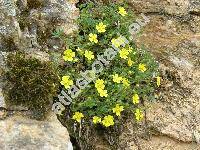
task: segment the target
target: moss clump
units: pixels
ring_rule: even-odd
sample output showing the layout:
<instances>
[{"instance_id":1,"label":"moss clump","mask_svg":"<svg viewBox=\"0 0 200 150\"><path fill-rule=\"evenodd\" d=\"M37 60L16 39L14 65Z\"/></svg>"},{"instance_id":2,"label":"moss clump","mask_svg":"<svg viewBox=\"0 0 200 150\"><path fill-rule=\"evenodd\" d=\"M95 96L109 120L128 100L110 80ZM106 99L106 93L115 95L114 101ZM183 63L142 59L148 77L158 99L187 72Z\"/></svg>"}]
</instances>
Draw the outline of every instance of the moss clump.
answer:
<instances>
[{"instance_id":1,"label":"moss clump","mask_svg":"<svg viewBox=\"0 0 200 150\"><path fill-rule=\"evenodd\" d=\"M42 7L44 4L43 0L29 0L27 1L28 7L28 8L32 9L36 9Z\"/></svg>"},{"instance_id":2,"label":"moss clump","mask_svg":"<svg viewBox=\"0 0 200 150\"><path fill-rule=\"evenodd\" d=\"M35 58L31 58L23 52L18 52L14 54L9 54L7 58L7 63L9 70L5 73L5 77L7 81L6 85L4 89L4 93L7 106L23 106L34 112L34 118L39 119L44 119L47 114L51 108L53 97L56 94L58 86L58 82L59 78L55 70L50 62L42 62Z\"/></svg>"}]
</instances>

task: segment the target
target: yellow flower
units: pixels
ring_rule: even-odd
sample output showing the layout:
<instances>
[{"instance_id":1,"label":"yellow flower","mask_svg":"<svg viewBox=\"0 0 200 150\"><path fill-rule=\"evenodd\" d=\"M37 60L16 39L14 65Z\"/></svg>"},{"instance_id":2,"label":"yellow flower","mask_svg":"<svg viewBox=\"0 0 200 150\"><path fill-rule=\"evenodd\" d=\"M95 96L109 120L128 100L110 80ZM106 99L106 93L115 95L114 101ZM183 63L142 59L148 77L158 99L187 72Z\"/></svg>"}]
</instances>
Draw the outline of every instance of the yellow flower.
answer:
<instances>
[{"instance_id":1,"label":"yellow flower","mask_svg":"<svg viewBox=\"0 0 200 150\"><path fill-rule=\"evenodd\" d=\"M103 89L105 88L104 81L101 79L97 79L95 83L95 88L96 86L97 90L101 97L107 97L108 96L107 92L108 91Z\"/></svg>"},{"instance_id":2,"label":"yellow flower","mask_svg":"<svg viewBox=\"0 0 200 150\"><path fill-rule=\"evenodd\" d=\"M101 118L96 116L94 116L93 119L93 123L96 124L101 122Z\"/></svg>"},{"instance_id":3,"label":"yellow flower","mask_svg":"<svg viewBox=\"0 0 200 150\"><path fill-rule=\"evenodd\" d=\"M161 80L161 77L158 76L156 77L157 81L157 85L159 88Z\"/></svg>"},{"instance_id":4,"label":"yellow flower","mask_svg":"<svg viewBox=\"0 0 200 150\"><path fill-rule=\"evenodd\" d=\"M138 69L142 72L145 72L147 69L145 64L139 64L139 65Z\"/></svg>"},{"instance_id":5,"label":"yellow flower","mask_svg":"<svg viewBox=\"0 0 200 150\"><path fill-rule=\"evenodd\" d=\"M130 83L128 79L124 78L122 78L122 82L124 86L129 87L130 85Z\"/></svg>"},{"instance_id":6,"label":"yellow flower","mask_svg":"<svg viewBox=\"0 0 200 150\"><path fill-rule=\"evenodd\" d=\"M132 58L128 58L128 66L132 66L134 62L130 59Z\"/></svg>"},{"instance_id":7,"label":"yellow flower","mask_svg":"<svg viewBox=\"0 0 200 150\"><path fill-rule=\"evenodd\" d=\"M138 121L142 120L144 116L141 110L140 109L136 109L135 114L136 120Z\"/></svg>"},{"instance_id":8,"label":"yellow flower","mask_svg":"<svg viewBox=\"0 0 200 150\"><path fill-rule=\"evenodd\" d=\"M112 39L111 42L115 47L119 48L121 45L121 43L116 39Z\"/></svg>"},{"instance_id":9,"label":"yellow flower","mask_svg":"<svg viewBox=\"0 0 200 150\"><path fill-rule=\"evenodd\" d=\"M104 89L105 88L104 81L101 79L97 79L95 83L95 87L98 89Z\"/></svg>"},{"instance_id":10,"label":"yellow flower","mask_svg":"<svg viewBox=\"0 0 200 150\"><path fill-rule=\"evenodd\" d=\"M89 60L95 59L94 58L93 52L89 51L86 50L84 56Z\"/></svg>"},{"instance_id":11,"label":"yellow flower","mask_svg":"<svg viewBox=\"0 0 200 150\"><path fill-rule=\"evenodd\" d=\"M89 35L89 39L91 42L98 43L97 34L90 33Z\"/></svg>"},{"instance_id":12,"label":"yellow flower","mask_svg":"<svg viewBox=\"0 0 200 150\"><path fill-rule=\"evenodd\" d=\"M139 102L139 98L138 94L134 94L132 98L134 104L138 104Z\"/></svg>"},{"instance_id":13,"label":"yellow flower","mask_svg":"<svg viewBox=\"0 0 200 150\"><path fill-rule=\"evenodd\" d=\"M125 43L125 39L120 36L120 37L117 38L117 40L120 44L121 45Z\"/></svg>"},{"instance_id":14,"label":"yellow flower","mask_svg":"<svg viewBox=\"0 0 200 150\"><path fill-rule=\"evenodd\" d=\"M71 85L73 85L73 82L70 78L70 76L64 76L63 75L62 80L60 83L65 86L66 89L70 88Z\"/></svg>"},{"instance_id":15,"label":"yellow flower","mask_svg":"<svg viewBox=\"0 0 200 150\"><path fill-rule=\"evenodd\" d=\"M97 26L96 24L96 28L100 34L101 33L102 33L106 31L105 27L106 29L106 25L103 24L103 22L100 22Z\"/></svg>"},{"instance_id":16,"label":"yellow flower","mask_svg":"<svg viewBox=\"0 0 200 150\"><path fill-rule=\"evenodd\" d=\"M113 81L117 83L120 83L122 79L123 78L117 75L119 74L112 75L113 77Z\"/></svg>"},{"instance_id":17,"label":"yellow flower","mask_svg":"<svg viewBox=\"0 0 200 150\"><path fill-rule=\"evenodd\" d=\"M124 48L120 50L119 53L121 58L126 59L128 58L129 52L127 49Z\"/></svg>"},{"instance_id":18,"label":"yellow flower","mask_svg":"<svg viewBox=\"0 0 200 150\"><path fill-rule=\"evenodd\" d=\"M83 114L79 112L75 112L75 113L72 118L73 119L80 123L82 118L85 116Z\"/></svg>"},{"instance_id":19,"label":"yellow flower","mask_svg":"<svg viewBox=\"0 0 200 150\"><path fill-rule=\"evenodd\" d=\"M124 110L124 107L119 105L120 104L116 104L116 107L112 109L114 114L115 112L117 116L120 116L122 111Z\"/></svg>"},{"instance_id":20,"label":"yellow flower","mask_svg":"<svg viewBox=\"0 0 200 150\"><path fill-rule=\"evenodd\" d=\"M126 11L123 7L119 7L119 9L118 13L123 16L124 16L128 13Z\"/></svg>"},{"instance_id":21,"label":"yellow flower","mask_svg":"<svg viewBox=\"0 0 200 150\"><path fill-rule=\"evenodd\" d=\"M97 89L97 90L101 97L107 97L108 96L107 92L108 91L100 88Z\"/></svg>"},{"instance_id":22,"label":"yellow flower","mask_svg":"<svg viewBox=\"0 0 200 150\"><path fill-rule=\"evenodd\" d=\"M75 56L75 52L74 52L70 49L68 49L64 51L64 54L63 59L66 61L73 61L73 59Z\"/></svg>"},{"instance_id":23,"label":"yellow flower","mask_svg":"<svg viewBox=\"0 0 200 150\"><path fill-rule=\"evenodd\" d=\"M106 127L110 127L108 126L114 125L114 120L113 116L109 115L107 116L105 116L103 122L102 120L102 124Z\"/></svg>"}]
</instances>

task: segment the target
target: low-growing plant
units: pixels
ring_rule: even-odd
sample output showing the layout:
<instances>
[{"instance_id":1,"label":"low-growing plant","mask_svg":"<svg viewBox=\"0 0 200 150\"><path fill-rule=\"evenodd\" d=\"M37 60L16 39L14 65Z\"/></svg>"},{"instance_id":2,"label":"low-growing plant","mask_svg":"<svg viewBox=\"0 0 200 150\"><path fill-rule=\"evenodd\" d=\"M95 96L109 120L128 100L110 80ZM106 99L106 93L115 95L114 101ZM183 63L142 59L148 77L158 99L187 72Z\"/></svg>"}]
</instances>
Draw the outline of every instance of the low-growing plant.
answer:
<instances>
[{"instance_id":1,"label":"low-growing plant","mask_svg":"<svg viewBox=\"0 0 200 150\"><path fill-rule=\"evenodd\" d=\"M7 82L4 88L4 92L6 103L8 107L16 106L20 106L25 107L34 112L34 116L31 116L37 119L43 119L48 113L51 109L51 107L53 100L53 96L56 96L59 80L58 75L50 62L42 62L36 58L32 58L23 52L18 52L14 53L10 53L7 58L8 71L6 71L4 75Z\"/></svg>"},{"instance_id":2,"label":"low-growing plant","mask_svg":"<svg viewBox=\"0 0 200 150\"><path fill-rule=\"evenodd\" d=\"M123 6L116 4L103 5L99 6L92 3L88 3L80 6L80 16L77 22L79 26L79 31L72 36L65 39L67 47L63 54L63 59L66 63L62 67L62 79L61 83L66 90L67 90L75 83L76 79L81 78L80 71L91 70L92 64L97 58L97 56L102 54L107 48L111 48L111 45L120 48L119 52L104 70L100 74L96 75L96 81L91 83L83 90L82 90L78 97L74 99L70 105L66 107L67 115L74 124L79 124L89 126L101 126L107 129L118 124L122 123L122 119L128 114L133 114L136 122L144 119L144 101L147 100L151 101L154 97L154 91L160 84L160 78L158 75L158 65L153 58L145 49L136 47L133 41L129 41L123 48L116 40L120 35L128 39L132 35L129 32L129 25L134 22L134 14L125 5Z\"/></svg>"}]
</instances>

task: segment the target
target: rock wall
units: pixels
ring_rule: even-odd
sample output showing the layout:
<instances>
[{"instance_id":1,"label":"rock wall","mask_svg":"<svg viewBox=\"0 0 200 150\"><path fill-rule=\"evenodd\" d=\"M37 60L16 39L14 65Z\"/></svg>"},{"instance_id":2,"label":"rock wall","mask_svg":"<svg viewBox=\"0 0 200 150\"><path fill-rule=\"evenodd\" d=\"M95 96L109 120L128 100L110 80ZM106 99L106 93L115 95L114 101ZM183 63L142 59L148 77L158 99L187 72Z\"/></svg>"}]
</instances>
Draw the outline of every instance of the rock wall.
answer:
<instances>
[{"instance_id":1,"label":"rock wall","mask_svg":"<svg viewBox=\"0 0 200 150\"><path fill-rule=\"evenodd\" d=\"M136 43L138 47L144 45L155 56L159 63L163 80L158 100L154 103L146 103L147 108L145 121L140 124L137 128L133 128L128 122L125 126L127 128L121 136L121 146L128 150L199 150L200 148L200 52L200 0L126 0L137 15L143 13L150 18L150 23L146 25L141 34L137 36ZM39 55L44 59L45 51L57 51L64 48L64 44L57 38L52 38L51 33L57 28L62 28L65 34L71 34L78 27L74 24L74 20L78 17L78 10L75 6L76 1L58 0L0 0L0 60L2 69L4 57L7 52L11 52L15 50L23 50L32 53L36 53L43 50L43 54ZM4 150L8 150L15 146L15 150L22 149L65 149L69 140L68 134L65 128L62 127L55 118L50 122L40 122L32 120L16 115L7 115L5 110L0 110L0 133L5 136L0 138L0 149ZM1 91L1 86L2 82L0 82L0 107L5 107Z\"/></svg>"},{"instance_id":2,"label":"rock wall","mask_svg":"<svg viewBox=\"0 0 200 150\"><path fill-rule=\"evenodd\" d=\"M0 120L0 135L2 135L0 139L0 149L3 150L37 150L73 150L73 148L69 139L69 137L67 129L61 125L54 114L50 116L47 120L43 121L38 121L26 118L27 117L22 117L21 114L17 115L15 114L14 116L8 117L8 118L4 120Z\"/></svg>"},{"instance_id":3,"label":"rock wall","mask_svg":"<svg viewBox=\"0 0 200 150\"><path fill-rule=\"evenodd\" d=\"M147 110L146 111L146 121L140 125L145 126L145 133L141 132L136 132L141 129L132 129L131 131L137 135L137 137L130 135L122 134L122 137L127 136L130 138L126 148L134 150L138 149L145 150L156 150L154 149L163 150L196 150L200 149L200 115L199 117L200 109L200 1L186 0L130 0L129 3L137 15L138 14L143 13L150 18L150 22L143 29L136 39L137 46L144 45L155 57L159 61L161 73L163 79L159 97L156 103L146 103ZM150 135L146 135L147 131Z\"/></svg>"},{"instance_id":4,"label":"rock wall","mask_svg":"<svg viewBox=\"0 0 200 150\"><path fill-rule=\"evenodd\" d=\"M4 51L21 50L28 50L26 51L35 50L44 50L42 51L53 49L53 47L59 47L63 46L57 39L51 38L51 34L56 28L63 29L65 34L71 34L78 27L74 24L74 20L78 17L78 10L75 6L75 1L59 0L1 0L0 7L0 49Z\"/></svg>"},{"instance_id":5,"label":"rock wall","mask_svg":"<svg viewBox=\"0 0 200 150\"><path fill-rule=\"evenodd\" d=\"M18 50L22 50L39 59L42 61L49 61L49 55L45 52L64 50L64 45L59 38L52 37L52 33L57 29L62 29L64 34L69 35L78 28L74 22L80 13L75 6L75 1L65 0L0 0L0 136L0 150L9 150L13 149L18 150L32 150L36 149L41 150L71 150L73 149L70 141L67 129L58 121L55 114L51 114L45 121L39 121L33 120L28 118L30 112L23 108L12 108L12 110L5 105L4 98L2 94L2 88L5 81L2 77L2 72L6 67L5 62L7 54Z\"/></svg>"}]
</instances>

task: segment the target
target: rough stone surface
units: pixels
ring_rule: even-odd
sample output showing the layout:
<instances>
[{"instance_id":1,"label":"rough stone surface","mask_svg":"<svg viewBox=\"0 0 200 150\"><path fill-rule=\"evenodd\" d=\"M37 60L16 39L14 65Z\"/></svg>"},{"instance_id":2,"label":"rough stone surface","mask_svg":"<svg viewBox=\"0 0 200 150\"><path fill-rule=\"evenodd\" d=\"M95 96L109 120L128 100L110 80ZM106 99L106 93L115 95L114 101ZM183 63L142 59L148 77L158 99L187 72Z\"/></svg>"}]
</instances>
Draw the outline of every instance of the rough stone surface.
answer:
<instances>
[{"instance_id":1,"label":"rough stone surface","mask_svg":"<svg viewBox=\"0 0 200 150\"><path fill-rule=\"evenodd\" d=\"M3 150L37 150L72 150L72 148L71 144L69 140L69 137L67 129L60 124L55 115L53 115L48 119L44 121L39 121L28 119L19 115L16 115L8 117L4 120L0 120L0 135L2 135L0 139L0 149Z\"/></svg>"},{"instance_id":2,"label":"rough stone surface","mask_svg":"<svg viewBox=\"0 0 200 150\"><path fill-rule=\"evenodd\" d=\"M0 7L0 49L4 51L11 51L20 49L21 50L28 50L26 51L35 50L46 50L53 49L53 46L58 46L59 48L63 46L59 44L59 39L51 38L52 32L58 29L62 29L65 34L72 34L73 31L77 29L77 27L73 21L78 17L78 10L75 6L75 1L59 0L15 0L1 0Z\"/></svg>"},{"instance_id":3,"label":"rough stone surface","mask_svg":"<svg viewBox=\"0 0 200 150\"><path fill-rule=\"evenodd\" d=\"M19 108L14 109L6 108L1 90L5 80L2 77L3 70L6 69L5 62L6 56L9 52L13 52L17 50L23 50L30 54L31 57L35 57L43 61L49 61L49 56L47 52L53 50L61 50L65 45L61 42L59 38L52 37L52 33L57 29L63 30L63 34L72 34L74 30L77 30L77 26L74 22L80 13L75 6L76 0L0 0L0 136L0 150L32 150L36 149L41 150L73 150L67 130L57 119L55 115L53 115L48 119L44 121L39 121L28 119L29 111Z\"/></svg>"},{"instance_id":4,"label":"rough stone surface","mask_svg":"<svg viewBox=\"0 0 200 150\"><path fill-rule=\"evenodd\" d=\"M6 54L0 51L0 107L6 107L4 99L2 90L4 82L3 81L3 76L2 78L3 73L3 69L4 71L6 69L5 60L5 56L4 55Z\"/></svg>"},{"instance_id":5,"label":"rough stone surface","mask_svg":"<svg viewBox=\"0 0 200 150\"><path fill-rule=\"evenodd\" d=\"M2 93L2 89L0 87L0 107L6 107L5 104L4 98Z\"/></svg>"},{"instance_id":6,"label":"rough stone surface","mask_svg":"<svg viewBox=\"0 0 200 150\"><path fill-rule=\"evenodd\" d=\"M162 93L160 96L160 101L154 105L152 107L147 114L147 118L150 123L162 133L183 141L188 142L194 141L194 133L200 133L199 126L200 118L199 114L200 110L200 99L199 95L200 91L200 65L199 61L200 55L200 46L196 43L192 42L194 38L200 40L200 33L194 33L184 28L178 32L176 31L180 24L177 22L172 21L173 28L168 28L167 25L168 20L164 16L165 21L157 20L157 15L156 17L152 16L151 22L146 28L142 36L137 39L138 44L143 43L155 56L159 60L163 78ZM175 29L174 33L171 31ZM197 29L200 26L196 26Z\"/></svg>"},{"instance_id":7,"label":"rough stone surface","mask_svg":"<svg viewBox=\"0 0 200 150\"><path fill-rule=\"evenodd\" d=\"M198 150L200 148L197 144L193 143L186 143L178 141L176 141L168 137L162 136L153 136L150 141L142 140L142 139L138 141L140 144L140 149L145 150ZM129 144L129 148L125 150L139 150L139 149L134 143L134 142L130 143Z\"/></svg>"},{"instance_id":8,"label":"rough stone surface","mask_svg":"<svg viewBox=\"0 0 200 150\"><path fill-rule=\"evenodd\" d=\"M142 122L140 126L136 129L129 127L129 123L125 124L128 128L121 136L120 144L125 149L132 150L200 150L200 54L200 0L127 0L137 15L143 13L150 18L150 23L143 28L141 33L136 39L136 43L139 48L142 44L155 56L159 63L162 77L162 83L158 101L154 103L146 103L147 108L146 113L146 122ZM78 27L74 24L74 20L78 17L78 10L75 6L75 1L59 0L0 0L0 50L4 51L23 50L30 51L33 56L41 57L48 61L48 54L38 52L43 51L63 49L64 45L58 38L52 38L51 33L57 29L63 29L64 34L71 34ZM55 118L41 122L25 118L21 113L13 115L13 114L4 110L0 110L0 127L0 135L4 135L0 137L0 149L5 150L9 150L13 148L17 150L37 149L54 150L62 150L68 148L69 138L66 130ZM0 107L4 107L3 98L1 95L1 85L0 87ZM0 57L0 75L2 65L1 52Z\"/></svg>"},{"instance_id":9,"label":"rough stone surface","mask_svg":"<svg viewBox=\"0 0 200 150\"><path fill-rule=\"evenodd\" d=\"M134 130L134 133L138 135L137 140L133 139L133 134L128 136L128 144L127 149L131 149L154 150L158 149L161 150L183 150L181 149L188 150L189 149L196 150L200 149L200 84L200 16L199 11L200 5L200 1L186 0L168 0L164 1L158 0L147 0L143 1L137 0L129 0L130 4L136 13L145 13L146 16L150 18L150 23L145 26L142 30L142 33L136 37L136 42L138 47L143 45L155 56L159 63L162 77L160 92L158 101L154 103L146 103L147 108L146 113L146 123L142 123L147 131L153 133L152 137L145 135L144 131L140 133Z\"/></svg>"},{"instance_id":10,"label":"rough stone surface","mask_svg":"<svg viewBox=\"0 0 200 150\"><path fill-rule=\"evenodd\" d=\"M35 114L23 107L18 106L14 107L6 107L4 99L2 92L2 86L4 82L3 78L0 77L1 81L0 82L0 135L4 135L0 137L0 149L3 150L32 150L36 149L43 150L74 150L70 141L67 129L63 126L61 124L54 114L50 114L46 120L42 121L38 121L30 119L29 118ZM28 57L33 57L38 59L42 61L49 61L49 56L47 53L40 51L28 52ZM3 60L5 60L8 53L3 52ZM6 67L3 64L2 67Z\"/></svg>"},{"instance_id":11,"label":"rough stone surface","mask_svg":"<svg viewBox=\"0 0 200 150\"><path fill-rule=\"evenodd\" d=\"M128 1L133 7L136 12L141 13L153 13L162 14L173 15L178 17L178 16L180 17L184 15L191 14L198 14L200 13L199 6L200 6L200 2L197 0L128 0Z\"/></svg>"}]
</instances>

